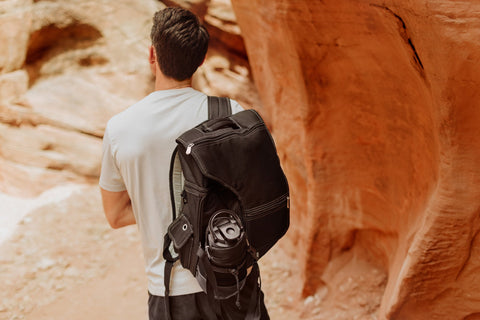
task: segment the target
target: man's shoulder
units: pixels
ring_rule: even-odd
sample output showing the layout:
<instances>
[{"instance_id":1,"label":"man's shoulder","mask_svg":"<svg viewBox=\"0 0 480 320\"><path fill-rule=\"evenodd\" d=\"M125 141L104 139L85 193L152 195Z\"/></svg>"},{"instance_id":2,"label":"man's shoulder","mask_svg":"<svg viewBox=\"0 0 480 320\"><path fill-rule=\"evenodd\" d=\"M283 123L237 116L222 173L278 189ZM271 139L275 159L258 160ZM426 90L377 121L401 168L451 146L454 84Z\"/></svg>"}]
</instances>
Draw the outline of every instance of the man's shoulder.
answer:
<instances>
[{"instance_id":1,"label":"man's shoulder","mask_svg":"<svg viewBox=\"0 0 480 320\"><path fill-rule=\"evenodd\" d=\"M151 93L140 100L130 105L120 112L112 116L109 120L107 124L107 128L111 130L116 128L123 127L127 121L131 121L134 116L138 113L138 109L142 108L142 106L149 104Z\"/></svg>"},{"instance_id":2,"label":"man's shoulder","mask_svg":"<svg viewBox=\"0 0 480 320\"><path fill-rule=\"evenodd\" d=\"M244 109L237 101L231 98L230 97L230 101L232 112L232 114L234 114L238 112L243 111Z\"/></svg>"}]
</instances>

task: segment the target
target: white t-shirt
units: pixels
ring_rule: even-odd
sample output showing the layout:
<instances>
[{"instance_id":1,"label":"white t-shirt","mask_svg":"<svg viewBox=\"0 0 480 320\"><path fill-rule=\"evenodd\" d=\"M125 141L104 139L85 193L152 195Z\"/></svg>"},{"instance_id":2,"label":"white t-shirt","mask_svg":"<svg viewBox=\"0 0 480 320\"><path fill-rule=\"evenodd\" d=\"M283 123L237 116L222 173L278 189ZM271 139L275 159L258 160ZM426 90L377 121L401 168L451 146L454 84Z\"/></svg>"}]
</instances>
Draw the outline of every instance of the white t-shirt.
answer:
<instances>
[{"instance_id":1,"label":"white t-shirt","mask_svg":"<svg viewBox=\"0 0 480 320\"><path fill-rule=\"evenodd\" d=\"M164 296L164 279L163 238L172 219L172 213L169 186L169 172L172 153L176 145L175 139L185 131L208 119L208 110L207 95L191 88L178 89L155 91L140 101L110 119L107 125L103 141L103 154L101 174L99 184L104 190L116 192L127 190L131 200L133 211L140 234L145 258L149 292L154 295ZM192 274L177 262L172 272L170 295L182 295L202 291ZM235 101L231 100L233 114L244 109Z\"/></svg>"}]
</instances>

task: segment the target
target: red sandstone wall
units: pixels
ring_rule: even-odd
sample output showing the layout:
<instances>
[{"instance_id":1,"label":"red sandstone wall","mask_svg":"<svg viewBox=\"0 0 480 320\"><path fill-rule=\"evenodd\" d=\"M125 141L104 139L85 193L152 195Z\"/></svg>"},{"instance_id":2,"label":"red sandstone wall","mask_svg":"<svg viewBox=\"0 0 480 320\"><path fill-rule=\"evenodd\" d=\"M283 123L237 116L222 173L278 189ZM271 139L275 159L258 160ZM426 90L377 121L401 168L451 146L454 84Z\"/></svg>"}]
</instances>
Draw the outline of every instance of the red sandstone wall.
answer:
<instances>
[{"instance_id":1,"label":"red sandstone wall","mask_svg":"<svg viewBox=\"0 0 480 320\"><path fill-rule=\"evenodd\" d=\"M340 273L351 275L353 282L374 271L385 275L387 282L376 284L385 291L377 306L379 319L480 319L480 283L477 275L480 270L480 209L480 108L479 104L480 64L480 4L475 1L436 0L432 1L382 1L232 0L244 39L257 86L264 106L263 115L271 124L292 189L292 226L284 245L301 263L301 290L304 296L312 295L326 287L330 296L334 296ZM358 287L357 292L360 296L365 288Z\"/></svg>"}]
</instances>

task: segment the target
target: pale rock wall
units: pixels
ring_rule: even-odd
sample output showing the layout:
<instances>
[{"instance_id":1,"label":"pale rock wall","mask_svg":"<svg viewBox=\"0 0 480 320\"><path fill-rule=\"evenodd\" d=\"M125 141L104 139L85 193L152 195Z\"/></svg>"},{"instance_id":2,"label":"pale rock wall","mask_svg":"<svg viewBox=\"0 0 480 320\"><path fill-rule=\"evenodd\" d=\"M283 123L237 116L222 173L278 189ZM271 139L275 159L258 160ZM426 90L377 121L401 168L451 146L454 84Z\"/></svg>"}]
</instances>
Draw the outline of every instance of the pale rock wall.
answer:
<instances>
[{"instance_id":1,"label":"pale rock wall","mask_svg":"<svg viewBox=\"0 0 480 320\"><path fill-rule=\"evenodd\" d=\"M148 64L148 52L150 31L153 13L166 6L162 2L153 0L140 2L131 0L109 1L85 1L81 0L59 1L6 0L0 2L0 123L0 191L22 196L36 195L62 181L94 180L99 176L101 151L101 140L105 126L109 118L143 97L153 90L153 79ZM258 103L258 97L253 83L245 53L229 53L231 45L240 48L243 44L238 27L232 28L232 9L221 0L213 1L197 1L197 6L190 9L203 8L205 19L215 21L208 25L212 35L212 44L206 61L194 79L194 86L210 94L229 95L247 107ZM235 39L229 42L217 39Z\"/></svg>"},{"instance_id":2,"label":"pale rock wall","mask_svg":"<svg viewBox=\"0 0 480 320\"><path fill-rule=\"evenodd\" d=\"M321 297L320 307L303 315L317 319L353 319L358 317L388 319L480 319L479 251L480 211L480 158L479 57L480 5L475 1L434 0L430 1L354 1L232 0L243 35L254 76L264 106L263 114L272 127L292 190L292 225L286 240L280 242L300 264L294 267L301 282L291 290L304 296Z\"/></svg>"},{"instance_id":3,"label":"pale rock wall","mask_svg":"<svg viewBox=\"0 0 480 320\"><path fill-rule=\"evenodd\" d=\"M0 63L0 191L22 196L34 195L63 181L93 179L98 178L101 149L101 138L107 120L146 92L151 85L148 67L139 58L145 56L148 43L148 30L152 14L160 5L153 1L146 2L132 10L133 1L119 1L114 7L106 1L41 1L7 0L0 3L1 44Z\"/></svg>"}]
</instances>

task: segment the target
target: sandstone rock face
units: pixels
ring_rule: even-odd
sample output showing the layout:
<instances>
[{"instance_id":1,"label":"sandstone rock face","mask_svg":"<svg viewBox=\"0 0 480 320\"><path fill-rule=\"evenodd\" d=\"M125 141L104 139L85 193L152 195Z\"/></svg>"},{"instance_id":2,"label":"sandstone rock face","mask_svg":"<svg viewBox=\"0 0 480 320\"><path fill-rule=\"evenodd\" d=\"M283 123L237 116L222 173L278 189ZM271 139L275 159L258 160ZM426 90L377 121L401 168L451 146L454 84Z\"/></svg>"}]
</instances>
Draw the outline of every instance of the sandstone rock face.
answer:
<instances>
[{"instance_id":1,"label":"sandstone rock face","mask_svg":"<svg viewBox=\"0 0 480 320\"><path fill-rule=\"evenodd\" d=\"M166 5L160 1L108 0L95 1L91 0L2 0L0 4L0 144L0 281L0 319L50 319L55 318L84 319L141 319L146 317L146 293L141 254L135 227L120 232L110 231L103 215L97 184L100 167L102 137L107 120L153 90L153 81L148 64L149 37L153 13ZM194 86L209 94L230 96L246 107L258 104L259 99L251 77L242 38L229 2L222 0L177 2L201 14L212 36L212 42L207 59L194 78ZM114 301L125 301L119 309ZM70 190L82 190L72 196ZM17 224L19 228L5 231Z\"/></svg>"},{"instance_id":2,"label":"sandstone rock face","mask_svg":"<svg viewBox=\"0 0 480 320\"><path fill-rule=\"evenodd\" d=\"M98 177L102 135L107 120L146 92L150 86L148 65L140 63L148 45L148 30L152 12L161 6L154 2L148 2L132 11L129 7L135 2L129 1L120 1L117 6L91 1L32 1L8 0L1 3L0 12L2 50L0 54L0 155L1 159L0 190L13 194L27 196L35 195L61 181L82 180ZM22 182L30 182L22 186Z\"/></svg>"},{"instance_id":3,"label":"sandstone rock face","mask_svg":"<svg viewBox=\"0 0 480 320\"><path fill-rule=\"evenodd\" d=\"M100 166L101 140L106 123L110 117L124 109L153 90L153 80L148 65L148 49L152 16L155 11L166 6L162 2L152 0L140 3L130 0L121 0L113 4L109 1L45 1L7 0L0 3L0 22L3 27L0 33L2 48L0 55L0 166L0 190L27 196L41 192L62 180L86 180L98 177ZM232 8L219 0L189 2L191 10L204 11L202 15L205 19L215 21L215 28L207 24L215 33L207 60L195 78L195 86L210 94L229 95L236 99L247 107L258 102L238 26L232 31ZM214 41L216 37L237 39L237 42ZM229 46L235 46L244 53L230 53ZM26 188L16 181L31 181ZM31 174L37 169L43 170L41 174ZM223 35L232 32L231 37Z\"/></svg>"},{"instance_id":4,"label":"sandstone rock face","mask_svg":"<svg viewBox=\"0 0 480 320\"><path fill-rule=\"evenodd\" d=\"M479 206L480 160L479 55L480 5L475 1L436 0L432 1L301 1L285 0L274 1L232 0L233 6L244 37L249 59L264 107L262 113L272 127L292 189L292 224L286 240L281 243L300 264L298 276L303 284L297 288L304 296L321 297L319 308L306 311L303 316L318 319L350 319L375 316L382 319L475 319L479 317L480 225Z\"/></svg>"},{"instance_id":5,"label":"sandstone rock face","mask_svg":"<svg viewBox=\"0 0 480 320\"><path fill-rule=\"evenodd\" d=\"M7 0L1 2L0 9L2 28L2 32L0 32L0 43L2 43L2 52L0 55L0 72L5 73L14 71L22 67L24 62L29 36L29 26L31 23L31 8L32 0Z\"/></svg>"}]
</instances>

